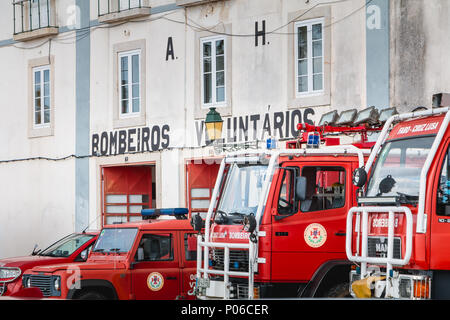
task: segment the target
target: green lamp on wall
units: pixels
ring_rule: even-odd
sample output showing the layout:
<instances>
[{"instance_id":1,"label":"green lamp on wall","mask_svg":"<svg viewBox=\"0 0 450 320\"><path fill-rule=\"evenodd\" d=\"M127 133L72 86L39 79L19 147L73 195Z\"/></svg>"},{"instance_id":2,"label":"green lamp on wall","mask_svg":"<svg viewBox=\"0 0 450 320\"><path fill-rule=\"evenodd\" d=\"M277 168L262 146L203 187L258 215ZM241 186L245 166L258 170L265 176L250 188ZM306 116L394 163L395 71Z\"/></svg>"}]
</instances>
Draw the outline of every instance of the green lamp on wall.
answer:
<instances>
[{"instance_id":1,"label":"green lamp on wall","mask_svg":"<svg viewBox=\"0 0 450 320\"><path fill-rule=\"evenodd\" d=\"M209 112L207 113L205 121L206 130L207 138L209 141L213 141L221 138L222 137L222 133L223 121L220 115L221 114L217 112L215 107L211 107Z\"/></svg>"}]
</instances>

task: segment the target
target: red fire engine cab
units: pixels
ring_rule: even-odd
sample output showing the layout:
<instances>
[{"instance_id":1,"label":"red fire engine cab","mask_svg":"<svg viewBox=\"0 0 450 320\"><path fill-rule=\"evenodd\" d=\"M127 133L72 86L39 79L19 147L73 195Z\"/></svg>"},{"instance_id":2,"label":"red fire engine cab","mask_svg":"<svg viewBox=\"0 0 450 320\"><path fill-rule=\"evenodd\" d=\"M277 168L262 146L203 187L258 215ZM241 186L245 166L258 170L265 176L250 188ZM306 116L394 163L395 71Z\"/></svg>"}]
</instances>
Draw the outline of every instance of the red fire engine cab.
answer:
<instances>
[{"instance_id":1,"label":"red fire engine cab","mask_svg":"<svg viewBox=\"0 0 450 320\"><path fill-rule=\"evenodd\" d=\"M195 230L200 231L204 226L204 235L199 236L197 251L203 250L203 255L197 255L197 297L201 299L242 299L288 297L311 297L348 296L348 276L351 264L345 257L345 223L348 210L356 204L357 187L352 185L352 171L362 166L370 151L371 144L364 140L368 132L381 130L380 114L371 107L362 111L351 110L340 115L335 111L323 115L317 126L297 125L301 132L297 141L288 142L285 150L259 150L235 152L226 155L221 164L212 197L209 209L205 221L194 215L191 221ZM362 140L358 145L339 145L336 134L361 134ZM319 146L321 141L325 141L326 146ZM395 110L387 110L384 114L391 113Z\"/></svg>"},{"instance_id":2,"label":"red fire engine cab","mask_svg":"<svg viewBox=\"0 0 450 320\"><path fill-rule=\"evenodd\" d=\"M433 105L431 109L392 116L386 123L364 168L360 168L355 171L354 183L358 186L363 186L369 171L370 175L363 193L358 199L359 206L351 208L348 213L346 231L346 251L348 259L361 266L350 272L351 284L350 289L352 296L364 298L370 297L412 299L450 299L450 257L448 253L450 249L450 174L450 131L448 126L450 119L450 94L438 94L433 96Z\"/></svg>"},{"instance_id":3,"label":"red fire engine cab","mask_svg":"<svg viewBox=\"0 0 450 320\"><path fill-rule=\"evenodd\" d=\"M45 297L67 299L93 300L106 299L111 300L115 299L126 300L130 299L149 300L194 299L196 256L196 236L187 218L188 209L180 208L172 209L142 209L142 216L153 219L130 223L109 225L104 227L100 233L99 237L86 262L82 263L58 264L47 266L39 266L25 272L22 279L24 288L36 287L40 289Z\"/></svg>"}]
</instances>

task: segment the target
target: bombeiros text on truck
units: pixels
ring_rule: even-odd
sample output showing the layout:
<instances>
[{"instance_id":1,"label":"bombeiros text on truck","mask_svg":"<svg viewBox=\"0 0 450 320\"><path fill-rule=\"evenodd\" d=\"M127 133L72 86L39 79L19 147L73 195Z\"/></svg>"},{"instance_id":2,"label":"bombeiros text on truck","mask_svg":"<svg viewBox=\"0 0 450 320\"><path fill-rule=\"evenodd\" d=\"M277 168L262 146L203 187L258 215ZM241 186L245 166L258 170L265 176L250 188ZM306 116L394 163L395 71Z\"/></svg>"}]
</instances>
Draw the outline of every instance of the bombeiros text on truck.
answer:
<instances>
[{"instance_id":1,"label":"bombeiros text on truck","mask_svg":"<svg viewBox=\"0 0 450 320\"><path fill-rule=\"evenodd\" d=\"M448 253L450 249L450 156L450 132L449 128L450 114L450 94L441 93L433 96L431 108L393 116L387 121L377 141L365 166L355 171L354 182L359 187L365 186L364 192L358 199L358 205L350 209L348 213L346 231L346 251L348 259L361 266L350 272L351 284L349 288L353 296L361 298L450 299L450 257Z\"/></svg>"},{"instance_id":2,"label":"bombeiros text on truck","mask_svg":"<svg viewBox=\"0 0 450 320\"><path fill-rule=\"evenodd\" d=\"M256 150L246 150L229 153L222 160L213 193L211 202L205 220L194 214L191 222L196 231L204 230L204 235L199 235L197 252L204 252L197 256L197 297L201 299L245 299L279 297L335 297L349 295L348 287L351 264L345 257L345 227L347 212L354 205L358 188L352 185L352 172L363 165L374 143L368 142L368 134L380 131L384 121L396 111L394 107L380 111L372 107L358 111L354 109L338 113L334 111L324 114L317 125L298 124L299 136L297 140L286 142L286 149ZM342 134L361 137L360 141L347 145L339 145Z\"/></svg>"}]
</instances>

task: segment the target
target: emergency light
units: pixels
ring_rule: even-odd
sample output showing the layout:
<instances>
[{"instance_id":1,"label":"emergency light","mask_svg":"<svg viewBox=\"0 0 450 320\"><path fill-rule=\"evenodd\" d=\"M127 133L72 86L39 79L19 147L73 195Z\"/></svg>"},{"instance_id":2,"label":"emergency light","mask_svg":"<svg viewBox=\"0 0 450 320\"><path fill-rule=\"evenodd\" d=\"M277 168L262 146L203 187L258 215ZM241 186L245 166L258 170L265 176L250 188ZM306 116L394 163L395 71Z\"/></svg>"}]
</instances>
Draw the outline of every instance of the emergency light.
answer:
<instances>
[{"instance_id":1,"label":"emergency light","mask_svg":"<svg viewBox=\"0 0 450 320\"><path fill-rule=\"evenodd\" d=\"M336 121L338 118L338 112L335 110L324 114L323 114L318 124L318 126L330 125L334 125Z\"/></svg>"},{"instance_id":2,"label":"emergency light","mask_svg":"<svg viewBox=\"0 0 450 320\"><path fill-rule=\"evenodd\" d=\"M342 125L348 125L353 123L356 116L357 110L355 109L351 109L346 111L341 112L341 113L336 123L337 126Z\"/></svg>"},{"instance_id":3,"label":"emergency light","mask_svg":"<svg viewBox=\"0 0 450 320\"><path fill-rule=\"evenodd\" d=\"M143 209L141 210L141 214L144 218L153 219L151 218L156 218L162 215L170 216L174 216L178 219L184 219L188 213L190 211L186 208L166 208L162 209Z\"/></svg>"},{"instance_id":4,"label":"emergency light","mask_svg":"<svg viewBox=\"0 0 450 320\"><path fill-rule=\"evenodd\" d=\"M379 116L378 110L373 106L370 107L362 110L358 112L354 121L354 124L357 125L362 124L360 123L376 124L378 120Z\"/></svg>"},{"instance_id":5,"label":"emergency light","mask_svg":"<svg viewBox=\"0 0 450 320\"><path fill-rule=\"evenodd\" d=\"M310 148L318 148L320 144L320 134L317 132L310 132L308 133L307 142L307 147Z\"/></svg>"}]
</instances>

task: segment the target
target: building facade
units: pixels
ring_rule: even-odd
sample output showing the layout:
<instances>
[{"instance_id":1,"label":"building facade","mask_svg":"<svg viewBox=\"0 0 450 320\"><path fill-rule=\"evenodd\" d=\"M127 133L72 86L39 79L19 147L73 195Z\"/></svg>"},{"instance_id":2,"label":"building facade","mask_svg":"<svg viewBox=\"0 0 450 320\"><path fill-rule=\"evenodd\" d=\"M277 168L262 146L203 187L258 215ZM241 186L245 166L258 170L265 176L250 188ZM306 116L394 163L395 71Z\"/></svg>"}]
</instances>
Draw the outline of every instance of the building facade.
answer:
<instances>
[{"instance_id":1,"label":"building facade","mask_svg":"<svg viewBox=\"0 0 450 320\"><path fill-rule=\"evenodd\" d=\"M296 124L300 122L316 123L322 114L332 110L362 109L373 105L381 109L394 105L401 111L408 111L419 105L430 106L432 93L450 91L450 64L446 53L450 50L449 31L450 1L401 0L338 0L334 1L288 0L17 0L0 4L0 61L4 73L0 85L3 101L0 122L0 198L3 204L0 216L0 257L30 253L34 243L46 245L70 232L100 228L105 224L139 219L140 209L148 207L186 207L201 212L207 209L221 154L206 144L204 119L212 106L223 118L223 141L228 145L245 142L263 145L266 137L276 137L280 144L297 136Z\"/></svg>"}]
</instances>

